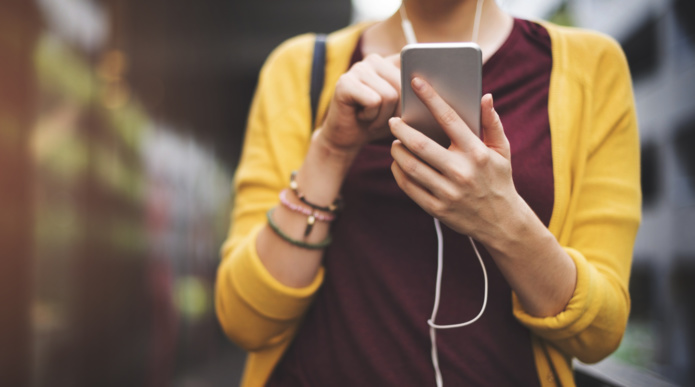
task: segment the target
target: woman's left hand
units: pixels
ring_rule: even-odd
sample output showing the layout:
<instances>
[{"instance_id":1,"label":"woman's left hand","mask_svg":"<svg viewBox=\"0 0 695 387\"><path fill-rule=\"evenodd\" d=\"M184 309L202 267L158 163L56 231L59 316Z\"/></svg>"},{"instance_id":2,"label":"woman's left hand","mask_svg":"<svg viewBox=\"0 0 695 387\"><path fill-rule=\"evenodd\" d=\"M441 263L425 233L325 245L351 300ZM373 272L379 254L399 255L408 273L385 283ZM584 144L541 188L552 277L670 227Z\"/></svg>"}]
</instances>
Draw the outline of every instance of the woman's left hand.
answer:
<instances>
[{"instance_id":1,"label":"woman's left hand","mask_svg":"<svg viewBox=\"0 0 695 387\"><path fill-rule=\"evenodd\" d=\"M391 153L394 159L392 171L400 188L428 213L459 233L470 235L485 244L504 234L502 228L513 215L525 204L515 189L512 177L510 146L499 117L493 106L492 95L486 94L481 101L481 121L484 141L477 137L460 117L436 92L430 85L420 78L414 78L412 84L414 91L428 108L451 140L451 144L447 150L420 132L409 126L399 118L391 118L389 122L392 133L398 139L393 142Z\"/></svg>"},{"instance_id":2,"label":"woman's left hand","mask_svg":"<svg viewBox=\"0 0 695 387\"><path fill-rule=\"evenodd\" d=\"M494 109L491 95L485 95L481 101L481 117L483 140L477 137L451 107L442 100L432 87L417 77L412 82L414 91L429 109L451 140L448 150L406 124L399 118L389 119L391 131L396 137L392 147L393 162L392 171L400 188L426 211L457 232L469 235L484 244L524 308L531 315L540 317L554 316L565 308L575 289L577 274L576 265L515 189L512 176L510 147L498 115Z\"/></svg>"}]
</instances>

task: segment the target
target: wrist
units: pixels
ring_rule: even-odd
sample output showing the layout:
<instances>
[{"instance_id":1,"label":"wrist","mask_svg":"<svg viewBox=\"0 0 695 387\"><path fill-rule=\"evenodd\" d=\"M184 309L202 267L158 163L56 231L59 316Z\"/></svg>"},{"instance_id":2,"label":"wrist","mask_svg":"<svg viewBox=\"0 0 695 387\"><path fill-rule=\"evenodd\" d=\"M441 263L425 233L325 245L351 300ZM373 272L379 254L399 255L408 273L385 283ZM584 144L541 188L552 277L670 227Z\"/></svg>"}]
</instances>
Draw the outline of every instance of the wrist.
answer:
<instances>
[{"instance_id":1,"label":"wrist","mask_svg":"<svg viewBox=\"0 0 695 387\"><path fill-rule=\"evenodd\" d=\"M312 137L312 144L315 144L320 156L324 161L347 165L348 168L354 159L360 151L362 146L358 145L347 146L343 145L337 145L327 137L324 128L319 128L314 133Z\"/></svg>"},{"instance_id":2,"label":"wrist","mask_svg":"<svg viewBox=\"0 0 695 387\"><path fill-rule=\"evenodd\" d=\"M510 210L505 213L504 221L498 222L499 228L495 233L484 241L482 241L488 249L507 255L513 252L517 252L535 238L539 237L539 228L546 231L545 227L525 201L517 193L510 206Z\"/></svg>"},{"instance_id":3,"label":"wrist","mask_svg":"<svg viewBox=\"0 0 695 387\"><path fill-rule=\"evenodd\" d=\"M322 206L329 206L334 203L339 194L344 179L360 149L347 149L334 146L320 134L321 129L317 129L312 138L310 146L304 163L293 178L301 189L302 196L309 202Z\"/></svg>"}]
</instances>

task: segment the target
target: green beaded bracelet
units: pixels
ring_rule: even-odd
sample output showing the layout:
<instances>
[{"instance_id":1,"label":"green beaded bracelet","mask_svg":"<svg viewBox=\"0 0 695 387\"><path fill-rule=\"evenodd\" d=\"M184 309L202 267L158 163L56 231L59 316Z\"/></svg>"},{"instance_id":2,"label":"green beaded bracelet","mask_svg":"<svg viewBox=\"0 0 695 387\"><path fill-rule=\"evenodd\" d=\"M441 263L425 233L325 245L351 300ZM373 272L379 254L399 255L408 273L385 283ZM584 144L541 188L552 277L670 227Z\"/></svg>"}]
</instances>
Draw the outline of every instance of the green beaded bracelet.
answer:
<instances>
[{"instance_id":1,"label":"green beaded bracelet","mask_svg":"<svg viewBox=\"0 0 695 387\"><path fill-rule=\"evenodd\" d=\"M268 224L273 231L280 237L284 240L293 245L299 247L307 249L316 250L322 249L328 246L333 241L329 234L323 241L316 243L310 243L299 240L294 239L290 237L282 231L272 219L272 215L274 211L274 208L271 208L267 213Z\"/></svg>"}]
</instances>

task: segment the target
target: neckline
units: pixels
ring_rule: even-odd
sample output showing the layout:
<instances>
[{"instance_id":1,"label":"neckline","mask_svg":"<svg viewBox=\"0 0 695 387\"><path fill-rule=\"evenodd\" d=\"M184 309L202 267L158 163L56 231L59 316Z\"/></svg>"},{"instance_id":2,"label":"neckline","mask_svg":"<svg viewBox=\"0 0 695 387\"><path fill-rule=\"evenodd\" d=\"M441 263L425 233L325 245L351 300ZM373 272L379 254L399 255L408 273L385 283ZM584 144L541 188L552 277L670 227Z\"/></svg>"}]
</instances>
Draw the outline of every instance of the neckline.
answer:
<instances>
[{"instance_id":1,"label":"neckline","mask_svg":"<svg viewBox=\"0 0 695 387\"><path fill-rule=\"evenodd\" d=\"M509 49L514 46L520 35L521 19L514 17L512 28L502 45L483 63L483 71L488 67L494 66L497 62L501 61L504 57ZM371 23L367 23L362 29L357 38L356 46L359 51L359 60L364 59L363 40L365 30L371 25ZM354 59L354 50L351 56Z\"/></svg>"},{"instance_id":2,"label":"neckline","mask_svg":"<svg viewBox=\"0 0 695 387\"><path fill-rule=\"evenodd\" d=\"M484 72L487 68L495 66L496 63L501 61L515 44L519 37L520 36L521 20L517 18L513 18L513 23L512 28L509 33L507 37L500 47L483 63L483 68Z\"/></svg>"}]
</instances>

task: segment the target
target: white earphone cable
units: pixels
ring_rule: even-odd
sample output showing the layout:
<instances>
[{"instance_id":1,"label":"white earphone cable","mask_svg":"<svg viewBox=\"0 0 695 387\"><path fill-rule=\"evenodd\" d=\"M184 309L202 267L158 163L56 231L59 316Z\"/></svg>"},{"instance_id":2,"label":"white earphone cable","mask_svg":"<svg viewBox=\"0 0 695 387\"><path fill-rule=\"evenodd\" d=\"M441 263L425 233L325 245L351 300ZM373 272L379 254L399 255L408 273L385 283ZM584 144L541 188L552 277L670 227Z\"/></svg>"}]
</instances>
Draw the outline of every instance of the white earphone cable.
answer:
<instances>
[{"instance_id":1,"label":"white earphone cable","mask_svg":"<svg viewBox=\"0 0 695 387\"><path fill-rule=\"evenodd\" d=\"M449 329L462 327L470 325L478 320L483 314L486 308L488 297L488 279L485 265L479 252L476 244L473 239L469 236L469 240L475 252L481 266L484 278L484 293L483 304L480 311L477 316L470 320L462 323L445 325L439 325L434 322L438 311L440 299L441 287L441 280L443 269L443 240L440 222L436 218L434 219L438 242L438 266L436 282L435 299L431 318L427 322L431 329Z\"/></svg>"},{"instance_id":2,"label":"white earphone cable","mask_svg":"<svg viewBox=\"0 0 695 387\"><path fill-rule=\"evenodd\" d=\"M474 24L473 29L471 41L476 43L478 42L478 38L480 23L481 16L482 12L482 8L484 1L482 0L478 0L477 3L476 8L476 12L474 20Z\"/></svg>"},{"instance_id":3,"label":"white earphone cable","mask_svg":"<svg viewBox=\"0 0 695 387\"><path fill-rule=\"evenodd\" d=\"M412 25L407 16L404 4L400 8L401 24L404 35L408 44L412 44L417 43L417 39L416 39Z\"/></svg>"},{"instance_id":4,"label":"white earphone cable","mask_svg":"<svg viewBox=\"0 0 695 387\"><path fill-rule=\"evenodd\" d=\"M401 18L401 25L407 44L413 44L417 43L417 41L412 24L407 16L404 3L399 9ZM482 8L485 0L478 0L476 6L476 13L475 13L473 29L471 38L471 42L477 42L479 37L480 22L482 13Z\"/></svg>"},{"instance_id":5,"label":"white earphone cable","mask_svg":"<svg viewBox=\"0 0 695 387\"><path fill-rule=\"evenodd\" d=\"M483 304L480 311L477 316L470 320L459 324L443 325L439 325L435 323L439 307L441 292L441 283L443 268L443 238L440 221L434 217L434 223L437 236L438 246L437 256L438 264L436 280L435 298L431 317L427 322L429 326L429 332L431 343L431 358L435 373L435 378L437 387L443 387L443 378L440 370L436 340L436 329L449 329L462 327L473 324L482 316L486 308L488 297L488 278L485 265L474 241L470 236L468 237L481 266L484 278L484 293ZM408 44L413 44L418 42L413 27L407 16L404 3L400 8L401 24L404 35ZM484 0L478 0L477 3L471 42L477 42L480 24L481 13Z\"/></svg>"},{"instance_id":6,"label":"white earphone cable","mask_svg":"<svg viewBox=\"0 0 695 387\"><path fill-rule=\"evenodd\" d=\"M439 364L436 340L436 329L449 329L462 327L470 325L477 321L483 314L486 308L488 297L488 288L489 290L488 278L485 266L476 244L474 240L469 236L469 240L475 252L481 266L484 279L484 293L483 304L477 316L470 320L462 323L446 325L439 325L434 322L438 313L441 290L441 283L443 267L443 239L440 222L435 217L434 222L437 235L438 245L438 263L435 293L435 300L431 317L427 322L430 327L429 331L431 343L431 356L435 374L436 383L437 387L443 387L443 380Z\"/></svg>"}]
</instances>

